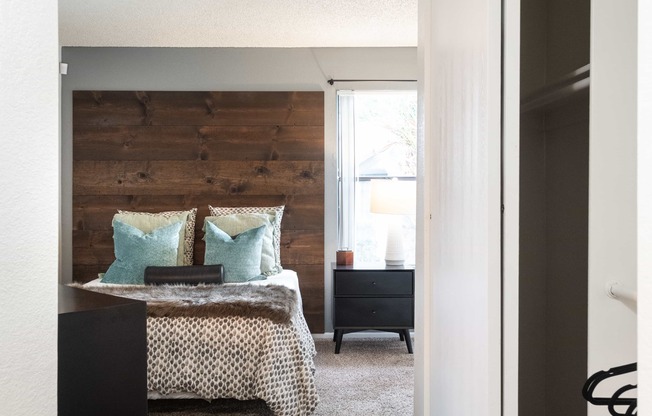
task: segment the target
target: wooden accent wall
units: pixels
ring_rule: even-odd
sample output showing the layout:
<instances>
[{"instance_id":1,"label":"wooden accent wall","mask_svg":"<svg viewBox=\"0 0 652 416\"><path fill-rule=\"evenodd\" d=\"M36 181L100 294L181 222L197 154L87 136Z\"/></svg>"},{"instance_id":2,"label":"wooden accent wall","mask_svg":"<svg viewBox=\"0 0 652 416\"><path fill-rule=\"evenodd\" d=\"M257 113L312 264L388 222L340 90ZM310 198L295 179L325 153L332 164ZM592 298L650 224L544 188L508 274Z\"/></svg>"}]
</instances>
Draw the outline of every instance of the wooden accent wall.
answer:
<instances>
[{"instance_id":1,"label":"wooden accent wall","mask_svg":"<svg viewBox=\"0 0 652 416\"><path fill-rule=\"evenodd\" d=\"M210 204L214 206L263 206L286 205L282 223L281 256L283 267L298 271L305 315L312 333L324 332L324 100L322 92L159 92L75 91L73 97L73 281L85 282L96 278L98 272L104 272L114 259L111 220L117 209L153 212L198 208L195 247L195 264L203 263L204 249L202 226Z\"/></svg>"}]
</instances>

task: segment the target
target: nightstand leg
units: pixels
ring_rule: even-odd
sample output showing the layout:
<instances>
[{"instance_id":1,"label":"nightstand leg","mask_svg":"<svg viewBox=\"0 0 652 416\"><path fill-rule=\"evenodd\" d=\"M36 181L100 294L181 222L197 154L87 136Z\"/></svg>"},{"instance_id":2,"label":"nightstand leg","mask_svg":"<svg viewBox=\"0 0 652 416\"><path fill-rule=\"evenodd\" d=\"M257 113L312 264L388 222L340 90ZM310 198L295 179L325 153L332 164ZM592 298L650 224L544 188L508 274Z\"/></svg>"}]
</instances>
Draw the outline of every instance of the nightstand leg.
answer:
<instances>
[{"instance_id":1,"label":"nightstand leg","mask_svg":"<svg viewBox=\"0 0 652 416\"><path fill-rule=\"evenodd\" d=\"M339 354L340 352L341 345L343 336L343 330L335 330L336 344L335 350L335 354Z\"/></svg>"},{"instance_id":2,"label":"nightstand leg","mask_svg":"<svg viewBox=\"0 0 652 416\"><path fill-rule=\"evenodd\" d=\"M404 339L403 330L400 330L399 333L400 341L404 341Z\"/></svg>"},{"instance_id":3,"label":"nightstand leg","mask_svg":"<svg viewBox=\"0 0 652 416\"><path fill-rule=\"evenodd\" d=\"M336 337L337 337L338 330L334 330L333 341L334 342L336 341Z\"/></svg>"},{"instance_id":4,"label":"nightstand leg","mask_svg":"<svg viewBox=\"0 0 652 416\"><path fill-rule=\"evenodd\" d=\"M404 329L402 332L403 336L404 336L408 351L411 355L413 352L413 350L410 336L409 329Z\"/></svg>"}]
</instances>

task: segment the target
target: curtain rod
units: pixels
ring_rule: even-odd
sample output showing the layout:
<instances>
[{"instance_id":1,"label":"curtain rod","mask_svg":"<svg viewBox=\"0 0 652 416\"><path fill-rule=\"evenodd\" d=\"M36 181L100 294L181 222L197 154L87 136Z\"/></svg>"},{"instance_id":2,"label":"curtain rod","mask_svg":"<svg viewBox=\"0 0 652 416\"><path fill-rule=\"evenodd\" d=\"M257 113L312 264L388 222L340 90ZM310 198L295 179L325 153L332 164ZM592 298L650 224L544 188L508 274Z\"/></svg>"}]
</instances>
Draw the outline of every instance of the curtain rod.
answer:
<instances>
[{"instance_id":1,"label":"curtain rod","mask_svg":"<svg viewBox=\"0 0 652 416\"><path fill-rule=\"evenodd\" d=\"M332 79L332 78L327 81L330 85L332 85L336 82L417 82L417 80L392 79L337 79Z\"/></svg>"}]
</instances>

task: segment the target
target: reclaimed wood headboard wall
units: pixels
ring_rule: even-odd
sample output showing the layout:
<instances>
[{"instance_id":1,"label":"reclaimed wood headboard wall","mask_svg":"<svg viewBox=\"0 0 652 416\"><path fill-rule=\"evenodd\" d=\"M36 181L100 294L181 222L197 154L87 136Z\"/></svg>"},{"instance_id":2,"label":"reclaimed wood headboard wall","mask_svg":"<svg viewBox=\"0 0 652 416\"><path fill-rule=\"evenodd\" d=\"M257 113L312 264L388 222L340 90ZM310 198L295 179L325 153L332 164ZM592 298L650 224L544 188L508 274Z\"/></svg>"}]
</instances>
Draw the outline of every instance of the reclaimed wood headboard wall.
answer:
<instances>
[{"instance_id":1,"label":"reclaimed wood headboard wall","mask_svg":"<svg viewBox=\"0 0 652 416\"><path fill-rule=\"evenodd\" d=\"M97 278L97 272L104 272L114 259L111 220L117 209L152 212L198 208L195 245L195 264L201 264L204 256L202 225L210 204L214 206L263 206L286 205L282 223L281 257L283 266L298 271L305 315L312 333L322 333L324 327L324 92L168 92L74 91L73 96L73 281L84 282Z\"/></svg>"}]
</instances>

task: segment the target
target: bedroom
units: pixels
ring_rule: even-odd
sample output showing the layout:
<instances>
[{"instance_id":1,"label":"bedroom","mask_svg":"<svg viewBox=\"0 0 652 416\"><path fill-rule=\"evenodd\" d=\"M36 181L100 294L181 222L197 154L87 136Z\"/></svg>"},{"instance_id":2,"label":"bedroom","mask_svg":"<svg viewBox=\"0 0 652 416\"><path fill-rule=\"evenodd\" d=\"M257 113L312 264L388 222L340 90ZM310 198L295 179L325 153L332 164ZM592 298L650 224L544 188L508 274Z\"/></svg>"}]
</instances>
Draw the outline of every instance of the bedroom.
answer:
<instances>
[{"instance_id":1,"label":"bedroom","mask_svg":"<svg viewBox=\"0 0 652 416\"><path fill-rule=\"evenodd\" d=\"M203 259L201 226L210 206L285 206L282 222L281 253L284 268L296 271L299 277L304 314L312 332L317 335L332 331L330 265L336 250L334 239L335 208L326 208L336 204L333 193L335 154L334 128L328 123L325 142L322 118L307 112L298 126L266 126L266 119L257 120L265 109L243 117L247 124L221 133L219 125L202 127L202 157L198 160L194 126L157 127L162 118L153 119L153 127L141 126L139 104L133 89L144 90L151 99L154 117L178 118L195 110L180 107L177 116L162 91L198 91L183 93L182 102L203 102L206 91L218 91L214 98L224 96L223 91L250 92L251 97L263 96L264 90L279 91L280 101L290 90L298 115L302 110L301 90L325 91L325 117L334 117L335 88L329 86L320 71L320 66L340 78L414 78L416 74L416 51L412 48L353 49L211 48L92 48L68 47L62 49L62 60L68 64L68 74L62 78L62 136L63 172L70 172L62 178L64 201L62 226L74 232L63 236L73 241L63 243L64 275L84 283L109 266L101 259L111 259L110 221L116 209L150 212L198 208L195 244L195 259ZM220 174L219 166L227 164L241 174L262 165L267 173L245 178L247 188L242 192L225 189L219 182L230 174ZM189 175L214 169L214 183L205 183L203 174L197 179L182 173L180 185L167 185L159 179L169 165L184 163ZM147 178L140 182L130 172L123 182L132 188L124 191L113 176L104 176L105 166L134 162ZM241 146L239 140L248 140L247 131L257 131L260 137L250 137L263 148L259 152L247 145ZM110 127L111 119L135 125L132 138L125 138L124 127ZM278 155L271 160L267 129L279 131L273 135ZM185 129L192 132L188 140L174 137ZM114 133L116 141L99 136L102 131ZM303 170L311 171L315 178L300 178ZM371 83L375 88L388 88L391 84ZM157 147L157 141L168 141L168 148ZM286 173L277 172L284 165L291 169ZM325 174L320 173L326 152ZM316 126L307 125L312 117L316 118ZM325 227L319 220L326 212ZM199 118L190 115L192 124ZM241 68L253 68L244 74ZM283 143L293 143L291 148Z\"/></svg>"},{"instance_id":2,"label":"bedroom","mask_svg":"<svg viewBox=\"0 0 652 416\"><path fill-rule=\"evenodd\" d=\"M54 189L58 187L57 178L46 177L42 177L42 175L38 174L33 178L28 175L24 177L28 179L33 179L38 182L42 185L46 185L50 188ZM47 54L48 49L44 47L40 50L38 43L37 45L28 42L24 48L26 50L34 48L33 50L39 51L38 56L43 56L42 60L43 59L47 59L48 55L51 60L52 57ZM52 160L52 158L48 158L47 155L38 154L45 162L41 163L48 163L48 167L54 170L52 171L56 171L56 169L49 165L51 163L56 165L56 160ZM47 211L53 210L57 210L57 206L52 206L45 201L43 201L37 198L34 202L45 202L44 207L49 208ZM30 233L25 237L27 237L27 241L37 242L39 239L38 237L34 237ZM43 42L43 45L48 45L48 41L45 36L39 39L39 42ZM22 188L9 188L11 189L15 189L18 191L10 194L17 195L21 194ZM32 68L28 65L20 65L17 63L19 69ZM44 367L48 367L48 357L44 357L40 359L46 361ZM30 125L26 123L22 125L24 129L28 129ZM29 206L30 205L18 203L17 206L23 207ZM54 120L55 125L57 117L53 117L48 121L52 122ZM37 267L41 267L42 263L38 262L34 265ZM49 241L46 241L48 245L52 244L57 245L56 241L53 243ZM57 152L56 148L45 148L55 152ZM49 45L55 44L54 48L56 49L56 41L52 41ZM54 55L54 59L58 62L60 57ZM10 202L15 200L14 197L11 197L7 200ZM30 96L34 95L35 96L42 96L39 94L29 94ZM53 253L46 252L45 255L49 256ZM24 241L20 238L18 238L17 241ZM21 311L26 308L21 309L19 307L18 310ZM33 240L30 240L29 237L33 237ZM21 276L21 273L17 273L18 276ZM27 159L25 163L30 163ZM53 52L51 51L52 54L58 55ZM33 314L26 316L35 316ZM17 94L18 97L23 95ZM26 185L31 182L27 181ZM52 11L56 14L56 10ZM24 208L25 212L28 208ZM47 257L44 261L48 261ZM49 374L47 371L45 375ZM44 55L43 52L47 52ZM13 79L12 77L7 79ZM56 264L56 259L54 261ZM20 202L20 199L17 200ZM56 257L56 254L53 256ZM29 374L28 376L27 378L29 378ZM56 34L56 28L55 31ZM45 167L42 168L45 169ZM4 66L4 61L3 64ZM12 293L14 292L9 292ZM17 292L20 293L22 292ZM36 373L39 374L41 373ZM58 81L58 77L57 78Z\"/></svg>"},{"instance_id":3,"label":"bedroom","mask_svg":"<svg viewBox=\"0 0 652 416\"><path fill-rule=\"evenodd\" d=\"M107 267L110 239L106 232L111 218L106 214L117 209L161 211L154 201L167 201L170 209L198 207L198 231L209 204L272 205L284 204L282 254L284 266L298 272L306 319L313 333L332 332L330 263L336 250L334 230L336 201L333 192L333 179L336 154L333 122L325 123L324 155L312 151L312 147L301 147L312 153L296 156L309 170L314 163L315 180L306 179L300 184L304 189L279 188L283 198L254 189L247 192L224 192L217 183L213 192L209 182L194 187L184 199L181 190L155 191L155 195L141 195L136 205L108 195L124 192L117 188L100 190L101 171L85 171L97 163L91 160L111 160L109 154L116 151L102 145L102 138L92 139L92 128L78 131L79 136L88 137L89 146L73 144L73 129L86 124L82 117L98 117L90 113L74 113L74 96L83 103L78 106L84 112L93 104L93 99L82 91L104 91L95 98L117 109L123 105L115 103L107 91L133 91L128 96L134 96L136 90L149 94L153 91L252 91L324 91L324 118L334 120L335 88L327 84L323 70L337 78L368 79L416 79L416 48L153 48L63 47L60 61L67 63L67 74L62 77L62 228L74 232L62 234L62 274L82 283ZM145 160L164 163L183 152L183 148L143 148L138 138L124 148L127 160ZM239 151L221 148L207 136L208 150L200 159L221 160L220 154L233 154ZM373 89L406 88L399 84L378 82L350 84L346 87ZM275 178L274 163L261 159L261 166L267 166L270 179ZM157 173L144 166L149 180L156 182ZM324 180L318 172L319 164L313 162L325 161ZM288 151L280 149L280 163L288 159ZM308 218L325 217L324 227ZM91 154L89 164L75 163ZM253 160L260 156L252 154L240 157ZM114 118L110 112L99 117ZM293 245L309 247L294 250ZM317 197L324 194L323 204ZM314 244L320 238L325 244ZM203 242L196 238L195 246Z\"/></svg>"}]
</instances>

